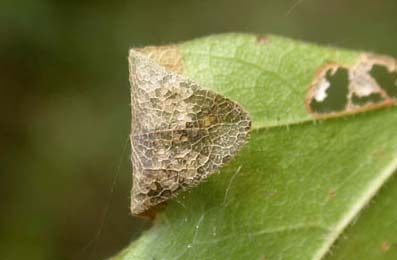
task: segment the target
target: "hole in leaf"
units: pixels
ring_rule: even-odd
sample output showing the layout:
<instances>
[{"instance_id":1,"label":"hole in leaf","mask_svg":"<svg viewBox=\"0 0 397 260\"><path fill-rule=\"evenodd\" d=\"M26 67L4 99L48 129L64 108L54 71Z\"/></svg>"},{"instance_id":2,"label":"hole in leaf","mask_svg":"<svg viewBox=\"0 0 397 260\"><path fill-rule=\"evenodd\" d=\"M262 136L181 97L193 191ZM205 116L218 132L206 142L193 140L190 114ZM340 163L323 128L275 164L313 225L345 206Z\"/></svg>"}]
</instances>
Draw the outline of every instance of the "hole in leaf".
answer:
<instances>
[{"instance_id":1,"label":"hole in leaf","mask_svg":"<svg viewBox=\"0 0 397 260\"><path fill-rule=\"evenodd\" d=\"M370 74L377 82L381 88L383 88L389 97L397 97L397 72L395 72L391 73L385 66L379 65L374 65L370 72Z\"/></svg>"},{"instance_id":2,"label":"hole in leaf","mask_svg":"<svg viewBox=\"0 0 397 260\"><path fill-rule=\"evenodd\" d=\"M373 93L367 96L359 97L361 96L353 95L352 97L352 101L354 105L362 106L367 104L370 103L377 103L385 100L384 99L379 93Z\"/></svg>"},{"instance_id":3,"label":"hole in leaf","mask_svg":"<svg viewBox=\"0 0 397 260\"><path fill-rule=\"evenodd\" d=\"M334 74L330 68L326 74L325 79L330 85L321 91L326 91L326 93L317 93L320 94L325 95L325 98L317 98L313 98L310 104L312 111L318 113L324 113L337 112L345 109L347 102L348 87L349 81L348 74L348 70L344 68L338 68Z\"/></svg>"}]
</instances>

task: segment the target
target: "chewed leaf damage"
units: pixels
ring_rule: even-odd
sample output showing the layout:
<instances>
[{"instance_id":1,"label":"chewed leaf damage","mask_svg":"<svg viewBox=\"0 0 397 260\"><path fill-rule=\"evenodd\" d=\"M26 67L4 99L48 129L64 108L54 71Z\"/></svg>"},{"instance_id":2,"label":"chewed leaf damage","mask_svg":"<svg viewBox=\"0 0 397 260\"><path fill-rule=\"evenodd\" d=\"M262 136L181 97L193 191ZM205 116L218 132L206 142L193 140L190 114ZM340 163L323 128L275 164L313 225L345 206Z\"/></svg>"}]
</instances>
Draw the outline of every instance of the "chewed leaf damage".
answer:
<instances>
[{"instance_id":1,"label":"chewed leaf damage","mask_svg":"<svg viewBox=\"0 0 397 260\"><path fill-rule=\"evenodd\" d=\"M319 70L309 89L305 104L308 111L316 118L322 118L335 117L369 110L388 106L397 105L397 61L390 57L371 54L366 53L360 56L357 62L352 66L347 66L335 63L328 63Z\"/></svg>"}]
</instances>

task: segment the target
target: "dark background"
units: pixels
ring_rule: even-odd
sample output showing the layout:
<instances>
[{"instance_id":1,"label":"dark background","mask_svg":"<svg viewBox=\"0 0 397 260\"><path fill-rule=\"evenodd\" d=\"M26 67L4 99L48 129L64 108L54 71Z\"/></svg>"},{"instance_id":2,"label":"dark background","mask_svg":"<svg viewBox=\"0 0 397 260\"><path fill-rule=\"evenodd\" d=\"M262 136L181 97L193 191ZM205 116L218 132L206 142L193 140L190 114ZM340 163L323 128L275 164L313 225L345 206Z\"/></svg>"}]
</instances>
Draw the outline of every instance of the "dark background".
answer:
<instances>
[{"instance_id":1,"label":"dark background","mask_svg":"<svg viewBox=\"0 0 397 260\"><path fill-rule=\"evenodd\" d=\"M235 31L276 34L324 44L373 51L397 56L397 0L287 0L283 1L243 0L202 0L116 1L94 0L85 1L71 0L58 1L42 0L0 0L0 214L0 259L12 260L17 259L43 260L52 259L103 259L117 253L150 224L129 215L129 192L131 184L130 150L128 141L130 118L127 54L130 47L173 43L210 34Z\"/></svg>"}]
</instances>

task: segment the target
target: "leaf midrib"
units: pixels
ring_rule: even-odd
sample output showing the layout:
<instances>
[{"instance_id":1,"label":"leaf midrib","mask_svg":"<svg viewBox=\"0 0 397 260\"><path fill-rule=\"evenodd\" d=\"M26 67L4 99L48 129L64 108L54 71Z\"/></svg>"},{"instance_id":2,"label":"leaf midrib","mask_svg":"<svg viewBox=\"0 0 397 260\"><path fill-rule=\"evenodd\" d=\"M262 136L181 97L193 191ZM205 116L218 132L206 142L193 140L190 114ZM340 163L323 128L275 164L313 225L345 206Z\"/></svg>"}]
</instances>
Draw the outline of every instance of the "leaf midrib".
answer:
<instances>
[{"instance_id":1,"label":"leaf midrib","mask_svg":"<svg viewBox=\"0 0 397 260\"><path fill-rule=\"evenodd\" d=\"M395 159L389 163L389 165L372 181L367 185L367 189L361 194L360 198L343 216L336 224L336 225L329 230L333 230L328 236L324 244L314 255L313 260L319 260L324 258L327 254L334 243L353 220L372 199L378 192L381 188L387 181L395 172L397 168L397 154Z\"/></svg>"},{"instance_id":2,"label":"leaf midrib","mask_svg":"<svg viewBox=\"0 0 397 260\"><path fill-rule=\"evenodd\" d=\"M323 243L323 246L318 249L313 256L312 260L320 260L324 258L338 238L342 235L344 231L353 221L365 207L376 195L381 188L396 171L397 169L397 153L395 159L390 162L378 176L368 183L367 187L359 197L359 199L352 206L351 204L350 210L346 211L335 225L327 230L331 231L327 236ZM299 125L305 125L311 123L315 123L317 120L315 119L305 119L293 121L285 122L280 124L276 124L270 125L262 124L258 126L254 126L253 130L259 131L282 127L293 127ZM318 120L321 122L327 120L335 120L339 118L335 118L333 119L326 119Z\"/></svg>"}]
</instances>

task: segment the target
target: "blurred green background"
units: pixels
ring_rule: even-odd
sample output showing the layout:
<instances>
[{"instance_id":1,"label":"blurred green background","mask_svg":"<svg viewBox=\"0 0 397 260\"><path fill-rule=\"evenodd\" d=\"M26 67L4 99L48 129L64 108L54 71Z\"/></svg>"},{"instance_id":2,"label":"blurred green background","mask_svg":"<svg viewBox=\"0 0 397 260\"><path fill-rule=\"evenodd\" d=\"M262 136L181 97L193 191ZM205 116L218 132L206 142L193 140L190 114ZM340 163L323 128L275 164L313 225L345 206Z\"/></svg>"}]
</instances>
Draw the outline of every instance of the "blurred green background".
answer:
<instances>
[{"instance_id":1,"label":"blurred green background","mask_svg":"<svg viewBox=\"0 0 397 260\"><path fill-rule=\"evenodd\" d=\"M373 51L397 56L397 0L272 0L199 0L138 1L72 0L54 1L46 0L0 0L0 128L0 259L12 260L17 259L103 259L115 254L151 224L129 215L129 192L131 184L130 150L128 140L130 122L127 54L129 48L178 42L210 34L235 31L276 34L329 45Z\"/></svg>"}]
</instances>

